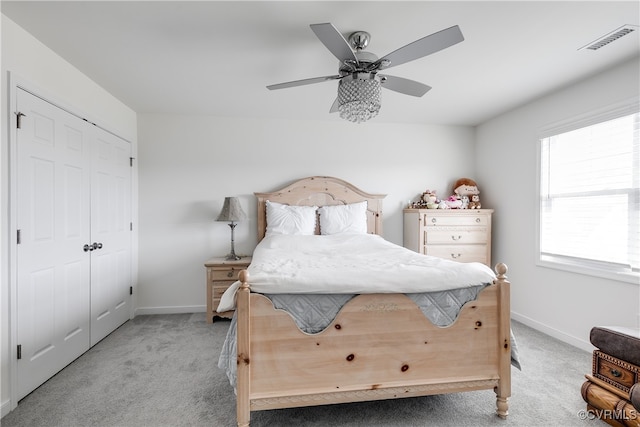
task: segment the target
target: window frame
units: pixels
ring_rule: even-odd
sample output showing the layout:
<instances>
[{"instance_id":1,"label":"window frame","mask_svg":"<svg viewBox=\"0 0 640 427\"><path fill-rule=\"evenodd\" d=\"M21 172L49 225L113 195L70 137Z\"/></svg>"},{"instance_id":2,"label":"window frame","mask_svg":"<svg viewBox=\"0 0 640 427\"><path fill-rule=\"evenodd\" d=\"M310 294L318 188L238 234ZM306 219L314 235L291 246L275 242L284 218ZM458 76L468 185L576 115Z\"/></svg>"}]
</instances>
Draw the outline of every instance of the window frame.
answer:
<instances>
[{"instance_id":1,"label":"window frame","mask_svg":"<svg viewBox=\"0 0 640 427\"><path fill-rule=\"evenodd\" d=\"M539 130L536 145L537 162L536 167L536 247L535 254L537 266L555 269L585 275L630 283L640 286L640 272L625 270L616 268L615 264L579 258L574 258L565 256L547 255L541 252L542 213L543 205L541 197L542 171L542 155L543 139L556 135L587 127L628 115L640 112L640 97L633 97L616 104L612 105L545 126Z\"/></svg>"}]
</instances>

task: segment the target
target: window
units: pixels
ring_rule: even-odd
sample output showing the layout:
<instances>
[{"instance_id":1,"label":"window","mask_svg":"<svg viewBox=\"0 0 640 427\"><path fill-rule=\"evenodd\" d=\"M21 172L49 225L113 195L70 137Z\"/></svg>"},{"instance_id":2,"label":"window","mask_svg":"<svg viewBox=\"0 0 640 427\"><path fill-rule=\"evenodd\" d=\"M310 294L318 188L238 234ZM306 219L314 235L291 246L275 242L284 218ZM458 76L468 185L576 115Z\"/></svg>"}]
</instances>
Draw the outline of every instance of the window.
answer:
<instances>
[{"instance_id":1,"label":"window","mask_svg":"<svg viewBox=\"0 0 640 427\"><path fill-rule=\"evenodd\" d=\"M587 122L565 126L560 130L548 132L540 141L540 187L539 264L637 283L640 277L640 117L636 103L631 114L628 108L592 118Z\"/></svg>"}]
</instances>

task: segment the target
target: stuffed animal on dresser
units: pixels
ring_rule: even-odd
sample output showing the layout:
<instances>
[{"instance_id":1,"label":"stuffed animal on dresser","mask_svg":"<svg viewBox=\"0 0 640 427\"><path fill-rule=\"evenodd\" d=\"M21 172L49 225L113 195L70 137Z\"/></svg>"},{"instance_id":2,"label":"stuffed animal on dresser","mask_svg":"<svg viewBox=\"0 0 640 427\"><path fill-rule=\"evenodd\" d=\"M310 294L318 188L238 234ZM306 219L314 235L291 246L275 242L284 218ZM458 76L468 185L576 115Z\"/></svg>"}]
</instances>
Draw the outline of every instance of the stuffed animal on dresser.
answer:
<instances>
[{"instance_id":1,"label":"stuffed animal on dresser","mask_svg":"<svg viewBox=\"0 0 640 427\"><path fill-rule=\"evenodd\" d=\"M460 178L455 182L454 186L453 193L461 198L466 196L469 200L469 204L467 206L468 209L480 209L481 207L480 199L479 195L480 193L477 185L475 181L469 178Z\"/></svg>"},{"instance_id":2,"label":"stuffed animal on dresser","mask_svg":"<svg viewBox=\"0 0 640 427\"><path fill-rule=\"evenodd\" d=\"M481 205L479 195L477 194L471 196L469 203L467 207L469 209L481 209Z\"/></svg>"}]
</instances>

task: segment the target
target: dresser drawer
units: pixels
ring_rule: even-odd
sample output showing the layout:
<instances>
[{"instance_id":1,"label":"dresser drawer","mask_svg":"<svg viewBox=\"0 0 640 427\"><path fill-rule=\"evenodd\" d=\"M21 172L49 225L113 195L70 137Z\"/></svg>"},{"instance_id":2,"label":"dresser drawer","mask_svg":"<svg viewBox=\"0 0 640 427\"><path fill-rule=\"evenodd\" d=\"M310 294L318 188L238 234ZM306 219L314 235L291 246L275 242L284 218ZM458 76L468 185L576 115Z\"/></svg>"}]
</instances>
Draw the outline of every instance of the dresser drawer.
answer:
<instances>
[{"instance_id":1,"label":"dresser drawer","mask_svg":"<svg viewBox=\"0 0 640 427\"><path fill-rule=\"evenodd\" d=\"M459 229L441 230L431 230L427 229L425 237L426 244L478 244L487 243L487 230L481 228L473 230L457 228Z\"/></svg>"},{"instance_id":2,"label":"dresser drawer","mask_svg":"<svg viewBox=\"0 0 640 427\"><path fill-rule=\"evenodd\" d=\"M627 393L632 385L640 381L640 367L629 363L609 355L600 351L596 350L593 355L593 376Z\"/></svg>"},{"instance_id":3,"label":"dresser drawer","mask_svg":"<svg viewBox=\"0 0 640 427\"><path fill-rule=\"evenodd\" d=\"M488 263L487 254L488 250L486 245L433 245L425 247L425 254L429 255L461 262L478 262L486 264Z\"/></svg>"},{"instance_id":4,"label":"dresser drawer","mask_svg":"<svg viewBox=\"0 0 640 427\"><path fill-rule=\"evenodd\" d=\"M464 214L448 215L436 215L424 214L423 220L423 224L425 227L436 226L487 226L489 223L489 215L468 215Z\"/></svg>"},{"instance_id":5,"label":"dresser drawer","mask_svg":"<svg viewBox=\"0 0 640 427\"><path fill-rule=\"evenodd\" d=\"M214 281L229 280L233 281L237 280L239 272L243 269L241 268L228 267L223 269L210 269L209 274L209 280Z\"/></svg>"}]
</instances>

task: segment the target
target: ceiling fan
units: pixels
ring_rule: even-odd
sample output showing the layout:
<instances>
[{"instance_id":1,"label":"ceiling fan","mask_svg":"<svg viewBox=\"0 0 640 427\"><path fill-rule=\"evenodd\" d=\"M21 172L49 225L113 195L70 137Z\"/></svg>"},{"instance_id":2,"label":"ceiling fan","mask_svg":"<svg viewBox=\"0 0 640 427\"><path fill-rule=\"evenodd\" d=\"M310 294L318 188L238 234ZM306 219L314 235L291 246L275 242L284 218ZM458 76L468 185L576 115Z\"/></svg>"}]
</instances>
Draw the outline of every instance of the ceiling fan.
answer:
<instances>
[{"instance_id":1,"label":"ceiling fan","mask_svg":"<svg viewBox=\"0 0 640 427\"><path fill-rule=\"evenodd\" d=\"M415 60L447 48L464 40L462 33L457 25L426 36L400 48L380 58L372 53L364 51L370 40L370 34L364 31L358 31L351 34L348 42L332 23L310 24L311 29L332 54L339 60L338 74L293 81L266 86L271 90L281 89L335 80L339 80L338 96L330 109L330 113L339 112L341 117L347 120L359 123L375 117L380 109L380 97L381 87L400 93L417 97L423 96L431 87L419 82L399 77L379 73L377 72Z\"/></svg>"}]
</instances>

